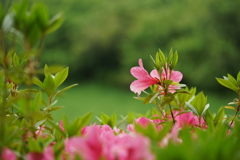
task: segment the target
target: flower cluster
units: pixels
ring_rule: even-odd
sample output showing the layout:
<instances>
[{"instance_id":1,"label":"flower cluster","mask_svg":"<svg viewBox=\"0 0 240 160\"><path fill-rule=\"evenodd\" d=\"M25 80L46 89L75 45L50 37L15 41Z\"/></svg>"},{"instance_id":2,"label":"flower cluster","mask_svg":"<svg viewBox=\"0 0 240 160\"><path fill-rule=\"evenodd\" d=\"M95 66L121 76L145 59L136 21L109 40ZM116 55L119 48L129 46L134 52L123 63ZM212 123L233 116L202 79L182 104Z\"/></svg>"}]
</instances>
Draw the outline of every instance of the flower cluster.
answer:
<instances>
[{"instance_id":1,"label":"flower cluster","mask_svg":"<svg viewBox=\"0 0 240 160\"><path fill-rule=\"evenodd\" d=\"M163 88L163 84L161 84L161 80L171 80L174 82L179 82L181 81L183 76L181 72L177 71L172 71L168 70L167 73L164 69L161 75L159 75L159 72L155 69L151 71L150 76L148 73L144 68L143 66L142 59L139 59L138 64L139 62L139 66L135 67L134 67L130 70L131 74L138 80L133 81L130 86L130 90L136 93L138 93L138 95L140 95L142 91L143 91L152 85L157 84L158 86L158 88L156 89L160 90ZM174 92L176 90L174 89L179 89L179 87L175 87L174 85L170 85L170 92Z\"/></svg>"}]
</instances>

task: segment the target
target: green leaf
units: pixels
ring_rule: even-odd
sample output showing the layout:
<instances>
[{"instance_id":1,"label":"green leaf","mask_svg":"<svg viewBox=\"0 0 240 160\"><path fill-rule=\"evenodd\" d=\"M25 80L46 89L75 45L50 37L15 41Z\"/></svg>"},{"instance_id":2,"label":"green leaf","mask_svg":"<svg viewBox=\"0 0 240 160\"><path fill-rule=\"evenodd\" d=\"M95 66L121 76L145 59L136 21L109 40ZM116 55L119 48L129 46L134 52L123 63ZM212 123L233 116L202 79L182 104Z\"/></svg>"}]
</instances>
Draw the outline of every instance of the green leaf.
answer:
<instances>
[{"instance_id":1,"label":"green leaf","mask_svg":"<svg viewBox=\"0 0 240 160\"><path fill-rule=\"evenodd\" d=\"M38 78L34 77L33 79L33 83L40 87L42 89L44 89L44 85Z\"/></svg>"},{"instance_id":2,"label":"green leaf","mask_svg":"<svg viewBox=\"0 0 240 160\"><path fill-rule=\"evenodd\" d=\"M69 127L69 125L70 125L68 120L65 114L64 114L62 118L62 124L65 131L67 131Z\"/></svg>"},{"instance_id":3,"label":"green leaf","mask_svg":"<svg viewBox=\"0 0 240 160\"><path fill-rule=\"evenodd\" d=\"M41 125L44 124L47 119L48 118L46 118L42 120L37 122L38 123L35 123L34 127L36 128Z\"/></svg>"},{"instance_id":4,"label":"green leaf","mask_svg":"<svg viewBox=\"0 0 240 160\"><path fill-rule=\"evenodd\" d=\"M144 134L143 135L148 137L152 140L156 140L156 131L155 126L152 125L154 124L148 124L148 126L146 127L144 127L139 124L135 123L134 126L135 131L138 133Z\"/></svg>"},{"instance_id":5,"label":"green leaf","mask_svg":"<svg viewBox=\"0 0 240 160\"><path fill-rule=\"evenodd\" d=\"M224 79L216 78L219 83L225 87L226 87L236 92L237 94L238 92L238 87L234 85L231 81Z\"/></svg>"},{"instance_id":6,"label":"green leaf","mask_svg":"<svg viewBox=\"0 0 240 160\"><path fill-rule=\"evenodd\" d=\"M34 6L35 14L37 18L39 24L42 31L45 31L48 25L49 15L47 7L43 4L41 3L36 3Z\"/></svg>"},{"instance_id":7,"label":"green leaf","mask_svg":"<svg viewBox=\"0 0 240 160\"><path fill-rule=\"evenodd\" d=\"M182 111L182 109L178 108L173 108L174 111Z\"/></svg>"},{"instance_id":8,"label":"green leaf","mask_svg":"<svg viewBox=\"0 0 240 160\"><path fill-rule=\"evenodd\" d=\"M157 109L153 108L152 109L152 116L159 115L159 111Z\"/></svg>"},{"instance_id":9,"label":"green leaf","mask_svg":"<svg viewBox=\"0 0 240 160\"><path fill-rule=\"evenodd\" d=\"M124 116L126 117L123 117L121 121L120 121L116 127L117 128L118 128L123 124L126 119L128 119L128 116Z\"/></svg>"},{"instance_id":10,"label":"green leaf","mask_svg":"<svg viewBox=\"0 0 240 160\"><path fill-rule=\"evenodd\" d=\"M237 79L237 83L239 87L240 85L240 72L238 72Z\"/></svg>"},{"instance_id":11,"label":"green leaf","mask_svg":"<svg viewBox=\"0 0 240 160\"><path fill-rule=\"evenodd\" d=\"M181 114L187 113L192 111L188 110L184 110L186 111L179 112L179 113L175 115L175 117Z\"/></svg>"},{"instance_id":12,"label":"green leaf","mask_svg":"<svg viewBox=\"0 0 240 160\"><path fill-rule=\"evenodd\" d=\"M36 96L31 107L32 107L32 110L35 111L40 110L40 106L42 102L42 93L43 92L39 91Z\"/></svg>"},{"instance_id":13,"label":"green leaf","mask_svg":"<svg viewBox=\"0 0 240 160\"><path fill-rule=\"evenodd\" d=\"M48 74L45 78L43 82L44 85L44 89L48 95L49 96L53 94L54 92L54 86L55 86L53 77L51 76L53 75Z\"/></svg>"},{"instance_id":14,"label":"green leaf","mask_svg":"<svg viewBox=\"0 0 240 160\"><path fill-rule=\"evenodd\" d=\"M54 101L45 108L43 109L46 110L51 110L54 105L59 101L57 100Z\"/></svg>"},{"instance_id":15,"label":"green leaf","mask_svg":"<svg viewBox=\"0 0 240 160\"><path fill-rule=\"evenodd\" d=\"M162 67L162 63L161 65L160 60L158 52L157 52L155 57L156 61L155 62L155 66L156 70L159 70L157 71L161 70Z\"/></svg>"},{"instance_id":16,"label":"green leaf","mask_svg":"<svg viewBox=\"0 0 240 160\"><path fill-rule=\"evenodd\" d=\"M49 22L48 27L46 31L47 35L48 34L56 30L60 27L63 22L63 17L61 13L58 13L58 14L51 18Z\"/></svg>"},{"instance_id":17,"label":"green leaf","mask_svg":"<svg viewBox=\"0 0 240 160\"><path fill-rule=\"evenodd\" d=\"M154 117L150 117L149 119L154 120L158 119L162 120L164 118L157 116L152 116Z\"/></svg>"},{"instance_id":18,"label":"green leaf","mask_svg":"<svg viewBox=\"0 0 240 160\"><path fill-rule=\"evenodd\" d=\"M6 12L3 7L1 3L0 5L0 24L2 27L2 23L5 16Z\"/></svg>"},{"instance_id":19,"label":"green leaf","mask_svg":"<svg viewBox=\"0 0 240 160\"><path fill-rule=\"evenodd\" d=\"M20 60L17 54L15 53L13 56L13 66L15 67L19 67L20 63Z\"/></svg>"},{"instance_id":20,"label":"green leaf","mask_svg":"<svg viewBox=\"0 0 240 160\"><path fill-rule=\"evenodd\" d=\"M183 88L181 87L186 87L186 85L184 84L177 84L175 85L174 86L174 87L178 87Z\"/></svg>"},{"instance_id":21,"label":"green leaf","mask_svg":"<svg viewBox=\"0 0 240 160\"><path fill-rule=\"evenodd\" d=\"M30 139L29 137L28 143L28 147L31 152L35 152L42 153L43 151L43 146L40 145L40 139L34 140L36 139Z\"/></svg>"},{"instance_id":22,"label":"green leaf","mask_svg":"<svg viewBox=\"0 0 240 160\"><path fill-rule=\"evenodd\" d=\"M82 121L81 123L81 118L78 118L74 120L69 126L68 130L67 130L69 138L70 137L77 135L80 135L81 131L81 126L80 128Z\"/></svg>"},{"instance_id":23,"label":"green leaf","mask_svg":"<svg viewBox=\"0 0 240 160\"><path fill-rule=\"evenodd\" d=\"M224 109L222 106L218 111L218 112L213 121L214 121L215 125L219 125L220 124L221 125L222 120L223 122L225 111L224 113Z\"/></svg>"},{"instance_id":24,"label":"green leaf","mask_svg":"<svg viewBox=\"0 0 240 160\"><path fill-rule=\"evenodd\" d=\"M170 66L170 69L172 69L172 65L169 64L172 64L173 58L173 49L171 47L169 54L167 62Z\"/></svg>"},{"instance_id":25,"label":"green leaf","mask_svg":"<svg viewBox=\"0 0 240 160\"><path fill-rule=\"evenodd\" d=\"M159 50L158 55L159 53L160 62L163 66L164 67L165 67L166 61L166 60L165 56L161 50Z\"/></svg>"},{"instance_id":26,"label":"green leaf","mask_svg":"<svg viewBox=\"0 0 240 160\"><path fill-rule=\"evenodd\" d=\"M209 110L207 110L205 116L204 115L206 122L210 122L211 120L211 123L214 119L214 116L212 114Z\"/></svg>"},{"instance_id":27,"label":"green leaf","mask_svg":"<svg viewBox=\"0 0 240 160\"><path fill-rule=\"evenodd\" d=\"M235 108L231 106L224 106L224 108L229 109L236 111L236 108Z\"/></svg>"},{"instance_id":28,"label":"green leaf","mask_svg":"<svg viewBox=\"0 0 240 160\"><path fill-rule=\"evenodd\" d=\"M114 114L110 116L110 120L109 120L108 124L111 128L115 128L113 127L115 126L117 121L117 116L115 112Z\"/></svg>"},{"instance_id":29,"label":"green leaf","mask_svg":"<svg viewBox=\"0 0 240 160\"><path fill-rule=\"evenodd\" d=\"M101 120L102 124L108 124L108 122L110 119L110 117L103 113L101 113Z\"/></svg>"},{"instance_id":30,"label":"green leaf","mask_svg":"<svg viewBox=\"0 0 240 160\"><path fill-rule=\"evenodd\" d=\"M231 82L236 86L238 86L237 81L232 75L228 74L227 75L228 77Z\"/></svg>"},{"instance_id":31,"label":"green leaf","mask_svg":"<svg viewBox=\"0 0 240 160\"><path fill-rule=\"evenodd\" d=\"M178 99L181 104L185 104L185 102L189 101L193 96L194 98L194 96L196 92L196 87L190 89L190 91L186 86L185 91L189 93L190 94L180 94L178 95Z\"/></svg>"},{"instance_id":32,"label":"green leaf","mask_svg":"<svg viewBox=\"0 0 240 160\"><path fill-rule=\"evenodd\" d=\"M92 116L93 112L92 111L87 113L81 117L82 122L81 123L80 128L82 128L86 125L87 125L90 120Z\"/></svg>"},{"instance_id":33,"label":"green leaf","mask_svg":"<svg viewBox=\"0 0 240 160\"><path fill-rule=\"evenodd\" d=\"M48 74L49 75L50 74L51 75L50 69L49 68L47 64L45 64L44 69L44 74L46 78Z\"/></svg>"},{"instance_id":34,"label":"green leaf","mask_svg":"<svg viewBox=\"0 0 240 160\"><path fill-rule=\"evenodd\" d=\"M66 91L73 87L78 85L79 84L74 84L72 85L71 85L62 89L63 90L59 90L53 97L54 100L56 97L57 96L65 91Z\"/></svg>"},{"instance_id":35,"label":"green leaf","mask_svg":"<svg viewBox=\"0 0 240 160\"><path fill-rule=\"evenodd\" d=\"M164 82L167 87L172 84L173 81L171 80L165 80Z\"/></svg>"},{"instance_id":36,"label":"green leaf","mask_svg":"<svg viewBox=\"0 0 240 160\"><path fill-rule=\"evenodd\" d=\"M187 107L196 115L199 115L196 109L188 102L186 102Z\"/></svg>"},{"instance_id":37,"label":"green leaf","mask_svg":"<svg viewBox=\"0 0 240 160\"><path fill-rule=\"evenodd\" d=\"M199 115L202 115L204 109L206 105L207 99L204 95L203 92L200 92L193 100L191 103L197 111Z\"/></svg>"},{"instance_id":38,"label":"green leaf","mask_svg":"<svg viewBox=\"0 0 240 160\"><path fill-rule=\"evenodd\" d=\"M157 133L157 138L158 142L162 140L171 130L172 126L172 123L171 122L168 122L164 123L164 124L162 128L158 134Z\"/></svg>"},{"instance_id":39,"label":"green leaf","mask_svg":"<svg viewBox=\"0 0 240 160\"><path fill-rule=\"evenodd\" d=\"M202 110L201 116L203 116L209 107L211 105L207 104L206 104L203 111Z\"/></svg>"},{"instance_id":40,"label":"green leaf","mask_svg":"<svg viewBox=\"0 0 240 160\"><path fill-rule=\"evenodd\" d=\"M174 68L176 65L178 61L178 53L179 52L175 51L172 64L172 68Z\"/></svg>"},{"instance_id":41,"label":"green leaf","mask_svg":"<svg viewBox=\"0 0 240 160\"><path fill-rule=\"evenodd\" d=\"M14 23L14 17L13 13L10 13L6 15L3 20L2 25L2 29L4 33L7 33L11 30Z\"/></svg>"},{"instance_id":42,"label":"green leaf","mask_svg":"<svg viewBox=\"0 0 240 160\"><path fill-rule=\"evenodd\" d=\"M66 67L66 68L56 74L54 78L55 89L57 89L66 79L68 75L68 73L69 67Z\"/></svg>"},{"instance_id":43,"label":"green leaf","mask_svg":"<svg viewBox=\"0 0 240 160\"><path fill-rule=\"evenodd\" d=\"M41 30L40 29L36 23L34 23L33 26L29 27L30 29L28 33L27 34L28 39L30 44L31 44L31 46L32 48L35 44L36 46L36 44L40 38L42 34Z\"/></svg>"},{"instance_id":44,"label":"green leaf","mask_svg":"<svg viewBox=\"0 0 240 160\"><path fill-rule=\"evenodd\" d=\"M55 111L60 109L65 107L63 106L57 106L59 107L54 107L50 109L49 108L49 112Z\"/></svg>"},{"instance_id":45,"label":"green leaf","mask_svg":"<svg viewBox=\"0 0 240 160\"><path fill-rule=\"evenodd\" d=\"M135 113L133 112L128 112L128 122L129 124L133 123L136 118L137 118Z\"/></svg>"},{"instance_id":46,"label":"green leaf","mask_svg":"<svg viewBox=\"0 0 240 160\"><path fill-rule=\"evenodd\" d=\"M145 104L152 103L154 100L155 102L155 99L159 96L159 92L154 92L156 93L153 93L149 95L145 98L143 103Z\"/></svg>"}]
</instances>

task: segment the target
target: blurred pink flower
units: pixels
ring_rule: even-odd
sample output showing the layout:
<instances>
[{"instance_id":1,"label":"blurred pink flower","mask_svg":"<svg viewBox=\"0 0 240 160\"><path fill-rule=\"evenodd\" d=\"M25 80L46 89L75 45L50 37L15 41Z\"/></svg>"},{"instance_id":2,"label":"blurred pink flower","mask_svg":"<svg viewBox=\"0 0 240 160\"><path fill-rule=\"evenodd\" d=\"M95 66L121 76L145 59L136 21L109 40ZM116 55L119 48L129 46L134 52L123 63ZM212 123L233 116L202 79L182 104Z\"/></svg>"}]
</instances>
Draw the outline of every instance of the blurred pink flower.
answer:
<instances>
[{"instance_id":1,"label":"blurred pink flower","mask_svg":"<svg viewBox=\"0 0 240 160\"><path fill-rule=\"evenodd\" d=\"M27 154L27 160L52 160L54 159L54 155L52 146L49 146L45 148L43 152L44 153L35 152L31 152Z\"/></svg>"},{"instance_id":2,"label":"blurred pink flower","mask_svg":"<svg viewBox=\"0 0 240 160\"><path fill-rule=\"evenodd\" d=\"M0 159L5 160L16 160L17 158L14 152L11 150L5 147L4 147L1 154Z\"/></svg>"},{"instance_id":3,"label":"blurred pink flower","mask_svg":"<svg viewBox=\"0 0 240 160\"><path fill-rule=\"evenodd\" d=\"M94 126L89 126L84 130L85 134L81 137L73 137L65 141L65 151L67 155L67 159L73 160L78 156L85 160L98 160L102 158L108 160L116 160L114 159L122 160L131 160L129 159L137 160L141 160L145 159L150 160L154 159L154 156L150 153L149 148L149 142L148 138L138 135L131 135L123 133L115 134L113 130L107 125L103 125L102 127L98 125L92 125Z\"/></svg>"},{"instance_id":4,"label":"blurred pink flower","mask_svg":"<svg viewBox=\"0 0 240 160\"><path fill-rule=\"evenodd\" d=\"M192 112L188 112L186 113L180 114L176 116L175 117L176 122L174 126L174 127L179 128L187 127L192 126L192 127L194 126L204 128L206 128L206 126L205 122L203 118L200 119L200 123L199 120L198 116L194 115ZM175 115L179 113L180 112L175 111L177 112L174 112Z\"/></svg>"},{"instance_id":5,"label":"blurred pink flower","mask_svg":"<svg viewBox=\"0 0 240 160\"><path fill-rule=\"evenodd\" d=\"M110 133L105 133L102 136L104 143L103 153L104 157L107 160L117 160L115 159L122 160L152 160L154 159L154 155L150 152L150 142L148 138L141 135L135 134L127 134L123 133L116 136Z\"/></svg>"},{"instance_id":6,"label":"blurred pink flower","mask_svg":"<svg viewBox=\"0 0 240 160\"><path fill-rule=\"evenodd\" d=\"M141 117L137 119L136 118L135 123L142 125L143 127L147 127L148 124L152 123L152 120L149 119L145 117Z\"/></svg>"},{"instance_id":7,"label":"blurred pink flower","mask_svg":"<svg viewBox=\"0 0 240 160\"><path fill-rule=\"evenodd\" d=\"M65 132L65 130L63 126L63 120L61 120L59 124L60 129L64 132Z\"/></svg>"},{"instance_id":8,"label":"blurred pink flower","mask_svg":"<svg viewBox=\"0 0 240 160\"><path fill-rule=\"evenodd\" d=\"M89 126L84 134L85 137L73 137L69 139L66 139L65 144L65 151L68 153L69 157L70 160L74 160L76 156L80 156L82 159L87 160L96 160L100 159L102 150L102 143L99 136L101 132L101 130L99 126Z\"/></svg>"},{"instance_id":9,"label":"blurred pink flower","mask_svg":"<svg viewBox=\"0 0 240 160\"><path fill-rule=\"evenodd\" d=\"M139 124L143 127L147 127L148 124L153 123L152 120L149 119L145 117L139 117L137 120L136 118L134 122L137 124ZM127 130L131 132L135 132L134 128L134 124L128 124L127 129Z\"/></svg>"},{"instance_id":10,"label":"blurred pink flower","mask_svg":"<svg viewBox=\"0 0 240 160\"><path fill-rule=\"evenodd\" d=\"M143 59L139 59L138 64L139 62L139 66L131 68L130 73L138 80L133 81L130 86L130 90L134 92L134 93L138 93L138 97L141 93L141 92L148 88L150 86L156 84L158 84L160 79L158 72L156 69L151 72L149 76L148 72L144 69L143 65L142 60ZM181 81L183 76L181 72L172 70L172 72L169 71L167 75L163 69L162 75L161 75L164 80L168 79L173 81L175 82L179 82ZM174 87L174 85L170 85L170 92L175 92L175 89L179 89L179 87ZM161 87L159 84L159 89L161 89Z\"/></svg>"}]
</instances>

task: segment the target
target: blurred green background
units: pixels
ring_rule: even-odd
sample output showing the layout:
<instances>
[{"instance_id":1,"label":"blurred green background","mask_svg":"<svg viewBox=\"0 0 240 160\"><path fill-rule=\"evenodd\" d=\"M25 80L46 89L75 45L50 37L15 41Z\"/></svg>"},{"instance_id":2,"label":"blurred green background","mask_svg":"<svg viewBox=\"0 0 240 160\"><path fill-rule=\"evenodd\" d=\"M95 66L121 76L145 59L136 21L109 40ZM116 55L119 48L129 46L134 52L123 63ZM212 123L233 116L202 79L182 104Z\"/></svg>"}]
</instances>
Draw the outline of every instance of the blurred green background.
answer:
<instances>
[{"instance_id":1,"label":"blurred green background","mask_svg":"<svg viewBox=\"0 0 240 160\"><path fill-rule=\"evenodd\" d=\"M154 69L149 55L154 56L159 49L168 54L170 47L179 52L179 62L175 69L180 71L184 74L182 82L190 87L196 86L200 92L202 89L208 97L209 101L215 106L214 111L221 105L225 105L235 97L234 93L218 84L215 77L221 77L229 73L235 77L239 71L240 61L240 1L208 0L141 0L35 0L45 3L48 7L52 16L60 11L64 13L65 20L62 26L54 33L47 37L45 43L42 58L42 64L59 64L70 67L70 74L68 79L68 83L79 83L79 86L67 92L66 96L60 100L59 104L68 106L56 114L57 119L62 113L66 113L71 119L92 109L97 116L101 111L111 115L114 111L120 114L126 114L128 110L144 113L152 107L144 105L139 101L133 99L134 95L129 89L130 83L135 79L129 72L130 68L138 65L137 60L142 57L145 68L149 71Z\"/></svg>"}]
</instances>

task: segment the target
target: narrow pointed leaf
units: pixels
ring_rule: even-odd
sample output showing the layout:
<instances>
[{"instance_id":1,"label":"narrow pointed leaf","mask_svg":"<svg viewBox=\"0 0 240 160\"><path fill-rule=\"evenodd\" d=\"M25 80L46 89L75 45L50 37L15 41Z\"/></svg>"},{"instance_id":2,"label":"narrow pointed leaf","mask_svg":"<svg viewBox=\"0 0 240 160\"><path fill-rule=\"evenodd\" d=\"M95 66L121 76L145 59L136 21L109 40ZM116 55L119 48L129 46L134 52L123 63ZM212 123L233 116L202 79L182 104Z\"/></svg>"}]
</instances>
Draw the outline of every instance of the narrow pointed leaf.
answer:
<instances>
[{"instance_id":1,"label":"narrow pointed leaf","mask_svg":"<svg viewBox=\"0 0 240 160\"><path fill-rule=\"evenodd\" d=\"M224 108L229 109L236 111L236 109L234 107L230 106L224 106Z\"/></svg>"},{"instance_id":2,"label":"narrow pointed leaf","mask_svg":"<svg viewBox=\"0 0 240 160\"><path fill-rule=\"evenodd\" d=\"M55 88L55 89L59 87L66 79L68 75L68 73L69 67L66 68L56 74L54 78Z\"/></svg>"},{"instance_id":3,"label":"narrow pointed leaf","mask_svg":"<svg viewBox=\"0 0 240 160\"><path fill-rule=\"evenodd\" d=\"M225 87L226 87L236 92L237 93L238 93L238 89L237 86L236 86L230 81L225 79L217 78L216 78L219 83Z\"/></svg>"}]
</instances>

